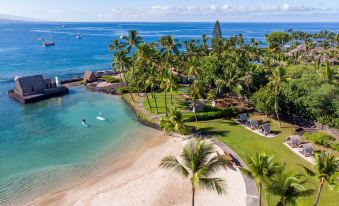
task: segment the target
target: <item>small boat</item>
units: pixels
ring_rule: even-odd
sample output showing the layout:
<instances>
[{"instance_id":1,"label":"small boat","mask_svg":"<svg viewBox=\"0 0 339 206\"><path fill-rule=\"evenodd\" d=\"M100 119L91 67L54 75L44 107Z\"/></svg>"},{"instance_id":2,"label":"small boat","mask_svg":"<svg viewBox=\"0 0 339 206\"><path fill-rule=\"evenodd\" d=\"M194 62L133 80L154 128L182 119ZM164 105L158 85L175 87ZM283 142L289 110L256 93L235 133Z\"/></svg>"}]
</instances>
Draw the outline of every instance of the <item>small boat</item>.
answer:
<instances>
[{"instance_id":1,"label":"small boat","mask_svg":"<svg viewBox=\"0 0 339 206\"><path fill-rule=\"evenodd\" d=\"M96 117L97 120L103 121L107 120L101 115L103 114L99 113L99 116Z\"/></svg>"},{"instance_id":2,"label":"small boat","mask_svg":"<svg viewBox=\"0 0 339 206\"><path fill-rule=\"evenodd\" d=\"M45 41L47 42L43 42L43 46L47 47L48 46L54 46L55 44L55 42Z\"/></svg>"},{"instance_id":3,"label":"small boat","mask_svg":"<svg viewBox=\"0 0 339 206\"><path fill-rule=\"evenodd\" d=\"M67 28L67 26L65 25L60 26L63 28Z\"/></svg>"}]
</instances>

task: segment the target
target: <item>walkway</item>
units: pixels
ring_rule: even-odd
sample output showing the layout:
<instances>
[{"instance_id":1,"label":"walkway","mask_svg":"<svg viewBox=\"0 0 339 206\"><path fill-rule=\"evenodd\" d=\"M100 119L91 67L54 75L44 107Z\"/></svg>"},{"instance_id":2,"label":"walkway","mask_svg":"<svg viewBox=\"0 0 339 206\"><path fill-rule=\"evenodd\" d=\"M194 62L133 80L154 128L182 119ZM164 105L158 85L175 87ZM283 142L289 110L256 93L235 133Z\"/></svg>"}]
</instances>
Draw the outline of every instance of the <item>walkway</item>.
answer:
<instances>
[{"instance_id":1,"label":"walkway","mask_svg":"<svg viewBox=\"0 0 339 206\"><path fill-rule=\"evenodd\" d=\"M245 175L243 175L244 181L246 186L247 194L247 206L257 206L259 205L259 201L258 194L255 182L250 178ZM224 152L226 152L234 157L234 158L239 161L237 163L241 166L245 168L247 168L247 167L243 160L232 150L226 145L218 140L214 138L211 138L211 141L218 146L224 150Z\"/></svg>"},{"instance_id":2,"label":"walkway","mask_svg":"<svg viewBox=\"0 0 339 206\"><path fill-rule=\"evenodd\" d=\"M143 101L145 97L145 95L143 92L138 100L138 109L144 114L150 118L154 120L159 123L160 121L160 117L165 115L163 114L161 114L155 115L146 110L143 105Z\"/></svg>"}]
</instances>

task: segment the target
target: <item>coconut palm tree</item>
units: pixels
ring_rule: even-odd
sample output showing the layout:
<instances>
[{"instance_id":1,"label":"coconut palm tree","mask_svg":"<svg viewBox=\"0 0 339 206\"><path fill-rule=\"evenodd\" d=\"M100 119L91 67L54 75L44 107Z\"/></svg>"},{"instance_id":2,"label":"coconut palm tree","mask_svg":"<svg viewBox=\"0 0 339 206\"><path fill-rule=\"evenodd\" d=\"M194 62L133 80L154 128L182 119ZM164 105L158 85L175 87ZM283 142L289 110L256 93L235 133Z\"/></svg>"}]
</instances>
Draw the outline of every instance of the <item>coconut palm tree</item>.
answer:
<instances>
[{"instance_id":1,"label":"coconut palm tree","mask_svg":"<svg viewBox=\"0 0 339 206\"><path fill-rule=\"evenodd\" d=\"M269 182L277 172L279 170L279 166L278 163L274 162L273 156L269 156L264 153L257 153L253 156L248 156L246 161L248 168L240 168L240 171L244 174L254 179L258 188L259 200L259 205L261 205L261 195L263 187L263 185Z\"/></svg>"},{"instance_id":2,"label":"coconut palm tree","mask_svg":"<svg viewBox=\"0 0 339 206\"><path fill-rule=\"evenodd\" d=\"M269 78L269 85L270 85L274 88L275 94L274 92L275 98L275 102L274 106L276 115L279 123L280 128L281 127L281 123L280 121L278 111L279 113L278 96L279 96L282 85L290 79L286 76L286 71L283 67L279 66L272 70L272 74Z\"/></svg>"},{"instance_id":3,"label":"coconut palm tree","mask_svg":"<svg viewBox=\"0 0 339 206\"><path fill-rule=\"evenodd\" d=\"M270 194L271 194L275 195L279 197L279 199L276 205L279 206L284 206L289 205L294 206L297 204L297 200L303 197L306 197L311 195L315 192L314 191L313 189L307 188L305 187L308 182L304 175L286 171L284 171L284 169L278 173L272 180L269 184L267 188Z\"/></svg>"},{"instance_id":4,"label":"coconut palm tree","mask_svg":"<svg viewBox=\"0 0 339 206\"><path fill-rule=\"evenodd\" d=\"M123 81L124 81L127 87L128 92L133 102L135 102L135 101L132 94L131 94L129 86L127 79L123 74L127 68L131 65L131 59L127 56L128 52L129 51L124 50L120 50L116 52L115 53L113 57L113 65L116 65L116 69L120 72L121 86L123 86Z\"/></svg>"},{"instance_id":5,"label":"coconut palm tree","mask_svg":"<svg viewBox=\"0 0 339 206\"><path fill-rule=\"evenodd\" d=\"M212 144L203 141L195 139L185 145L180 155L181 159L180 161L174 156L170 155L165 157L161 160L160 167L164 168L173 169L184 177L189 179L191 183L192 191L192 206L194 206L195 202L195 192L200 186L209 190L215 191L219 194L227 194L226 187L223 179L215 177L211 177L215 172L224 167L225 162L219 157L215 154L216 152Z\"/></svg>"},{"instance_id":6,"label":"coconut palm tree","mask_svg":"<svg viewBox=\"0 0 339 206\"><path fill-rule=\"evenodd\" d=\"M314 170L315 171L310 170L309 168L305 167L304 168L307 174L319 180L319 186L316 198L315 199L313 206L316 206L318 203L322 189L325 183L329 183L330 189L333 189L338 186L339 174L339 158L334 156L332 153L328 153L322 152L321 153L317 153L315 156L316 164Z\"/></svg>"},{"instance_id":7,"label":"coconut palm tree","mask_svg":"<svg viewBox=\"0 0 339 206\"><path fill-rule=\"evenodd\" d=\"M178 40L173 37L173 35L166 35L168 36L163 36L159 39L158 44L161 48L160 47L160 52L165 58L167 62L166 64L168 65L170 70L171 70L171 73L173 73L173 55L178 55L179 53L179 49L181 46L181 45Z\"/></svg>"},{"instance_id":8,"label":"coconut palm tree","mask_svg":"<svg viewBox=\"0 0 339 206\"><path fill-rule=\"evenodd\" d=\"M195 117L196 123L197 121L197 117L196 112L197 114L196 103L197 99L202 98L202 96L204 92L204 87L202 81L196 79L191 86L190 91L190 95L193 105L193 110Z\"/></svg>"},{"instance_id":9,"label":"coconut palm tree","mask_svg":"<svg viewBox=\"0 0 339 206\"><path fill-rule=\"evenodd\" d=\"M166 133L173 132L184 133L187 131L187 127L184 124L182 116L182 113L175 108L176 107L171 107L169 114L169 117L163 118L165 117L161 117L160 122L160 127L163 128L164 132Z\"/></svg>"},{"instance_id":10,"label":"coconut palm tree","mask_svg":"<svg viewBox=\"0 0 339 206\"><path fill-rule=\"evenodd\" d=\"M165 105L165 109L166 117L168 116L167 97L167 92L169 91L171 82L171 77L169 76L171 76L170 72L166 69L162 71L161 75L160 88L164 90Z\"/></svg>"},{"instance_id":11,"label":"coconut palm tree","mask_svg":"<svg viewBox=\"0 0 339 206\"><path fill-rule=\"evenodd\" d=\"M132 73L134 79L134 72L135 60L134 58L135 50L139 45L142 41L142 38L139 36L137 31L135 30L129 30L128 35L123 37L123 40L125 40L125 44L124 42L123 45L128 51L129 54L131 51L132 59Z\"/></svg>"}]
</instances>

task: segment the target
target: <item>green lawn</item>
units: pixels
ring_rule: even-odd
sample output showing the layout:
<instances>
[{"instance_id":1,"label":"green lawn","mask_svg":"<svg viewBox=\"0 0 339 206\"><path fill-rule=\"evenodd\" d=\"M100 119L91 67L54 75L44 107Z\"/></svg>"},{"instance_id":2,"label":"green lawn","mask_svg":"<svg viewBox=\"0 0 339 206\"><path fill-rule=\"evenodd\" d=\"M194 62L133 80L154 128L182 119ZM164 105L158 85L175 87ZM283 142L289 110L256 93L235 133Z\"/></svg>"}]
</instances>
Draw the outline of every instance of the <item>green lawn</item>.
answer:
<instances>
[{"instance_id":1,"label":"green lawn","mask_svg":"<svg viewBox=\"0 0 339 206\"><path fill-rule=\"evenodd\" d=\"M172 97L173 105L176 107L181 109L186 106L184 100L180 95L184 93L180 91L176 91L178 92L173 92L173 99ZM157 103L158 107L159 114L164 114L165 112L165 93L163 92L159 93L155 93ZM147 98L144 98L143 103L144 108L150 112L154 114L156 113L155 101L154 97L153 99L149 93L149 98L151 107L150 109L147 100ZM167 107L169 108L172 106L170 94L171 93L167 92Z\"/></svg>"},{"instance_id":2,"label":"green lawn","mask_svg":"<svg viewBox=\"0 0 339 206\"><path fill-rule=\"evenodd\" d=\"M230 119L217 119L213 120L187 123L191 126L194 126L201 131L212 135L230 147L243 159L245 159L246 155L252 155L256 152L263 152L275 156L276 161L281 162L285 162L287 163L286 167L291 170L304 171L299 165L300 164L313 168L312 165L295 154L284 145L282 143L288 135L290 135L293 131L293 127L285 125L284 129L280 129L277 122L272 121L271 126L271 130L280 132L275 138L265 138L247 130ZM323 189L320 199L319 206L335 206L339 201L339 193L333 191L329 191L327 185ZM305 199L305 205L312 205L315 195L310 198ZM313 188L317 189L318 185L314 180Z\"/></svg>"}]
</instances>

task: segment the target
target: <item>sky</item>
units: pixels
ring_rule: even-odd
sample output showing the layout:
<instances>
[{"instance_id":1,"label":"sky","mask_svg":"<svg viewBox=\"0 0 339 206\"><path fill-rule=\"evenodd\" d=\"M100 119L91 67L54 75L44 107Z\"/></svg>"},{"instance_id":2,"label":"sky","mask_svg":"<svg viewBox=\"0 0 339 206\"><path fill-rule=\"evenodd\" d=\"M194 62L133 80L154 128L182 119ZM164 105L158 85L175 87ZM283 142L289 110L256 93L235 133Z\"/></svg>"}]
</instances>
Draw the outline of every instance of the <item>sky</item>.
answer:
<instances>
[{"instance_id":1,"label":"sky","mask_svg":"<svg viewBox=\"0 0 339 206\"><path fill-rule=\"evenodd\" d=\"M339 22L339 0L128 0L26 0L0 0L0 14L20 16L43 20L80 22L79 21L113 22L126 21L156 22L158 21L165 22L206 22L218 20L224 22Z\"/></svg>"}]
</instances>

